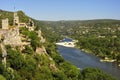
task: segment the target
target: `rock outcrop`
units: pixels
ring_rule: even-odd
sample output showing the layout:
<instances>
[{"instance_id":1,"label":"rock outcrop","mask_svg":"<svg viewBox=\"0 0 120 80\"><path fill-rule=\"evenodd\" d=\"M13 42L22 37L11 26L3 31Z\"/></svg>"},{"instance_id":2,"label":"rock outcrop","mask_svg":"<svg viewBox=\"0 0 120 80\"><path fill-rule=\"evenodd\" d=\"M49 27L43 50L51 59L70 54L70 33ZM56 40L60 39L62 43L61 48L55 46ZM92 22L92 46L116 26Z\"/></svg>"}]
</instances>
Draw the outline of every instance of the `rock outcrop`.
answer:
<instances>
[{"instance_id":1,"label":"rock outcrop","mask_svg":"<svg viewBox=\"0 0 120 80\"><path fill-rule=\"evenodd\" d=\"M6 45L11 45L18 46L22 44L19 34L19 28L15 28L11 30L10 30L6 33L4 34L4 38L3 43Z\"/></svg>"}]
</instances>

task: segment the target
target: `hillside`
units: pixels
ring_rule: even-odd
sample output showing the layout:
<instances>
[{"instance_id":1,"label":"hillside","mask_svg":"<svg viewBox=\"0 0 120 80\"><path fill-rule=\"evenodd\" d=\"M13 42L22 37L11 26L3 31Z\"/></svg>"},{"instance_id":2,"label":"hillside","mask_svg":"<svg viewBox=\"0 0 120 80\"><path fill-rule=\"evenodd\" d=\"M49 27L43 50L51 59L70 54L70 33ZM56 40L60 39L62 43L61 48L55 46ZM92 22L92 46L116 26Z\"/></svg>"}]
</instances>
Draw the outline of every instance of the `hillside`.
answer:
<instances>
[{"instance_id":1,"label":"hillside","mask_svg":"<svg viewBox=\"0 0 120 80\"><path fill-rule=\"evenodd\" d=\"M120 20L103 19L99 20L92 20L76 21L66 21L50 22L51 21L47 22L43 22L49 25L50 26L50 30L55 32L56 33L61 34L61 36L68 36L78 40L77 47L86 52L91 53L95 55L99 56L104 59L107 59L105 58L115 61L120 62L120 50L119 52L120 48Z\"/></svg>"},{"instance_id":2,"label":"hillside","mask_svg":"<svg viewBox=\"0 0 120 80\"><path fill-rule=\"evenodd\" d=\"M57 51L57 47L54 43L59 40L61 39L60 34L57 34L53 31L51 31L51 27L49 27L46 23L32 19L34 22L35 26L34 27L33 25L34 29L31 29L30 25L18 27L19 25L14 24L13 17L14 12L10 12L1 10L0 12L1 16L0 17L0 21L5 18L8 18L9 20L9 24L10 24L7 29L7 30L0 29L1 33L0 32L1 37L0 44L0 79L5 80L87 80L100 80L98 79L107 80L116 80L116 79L107 74L102 71L98 69L88 68L81 71L76 67L70 63L66 61L59 55ZM17 13L20 19L20 22L25 22L23 23L28 24L29 17L25 15L22 11L18 11ZM93 74L94 76L94 77L92 76ZM1 21L0 23L1 25ZM5 34L4 32L5 30Z\"/></svg>"}]
</instances>

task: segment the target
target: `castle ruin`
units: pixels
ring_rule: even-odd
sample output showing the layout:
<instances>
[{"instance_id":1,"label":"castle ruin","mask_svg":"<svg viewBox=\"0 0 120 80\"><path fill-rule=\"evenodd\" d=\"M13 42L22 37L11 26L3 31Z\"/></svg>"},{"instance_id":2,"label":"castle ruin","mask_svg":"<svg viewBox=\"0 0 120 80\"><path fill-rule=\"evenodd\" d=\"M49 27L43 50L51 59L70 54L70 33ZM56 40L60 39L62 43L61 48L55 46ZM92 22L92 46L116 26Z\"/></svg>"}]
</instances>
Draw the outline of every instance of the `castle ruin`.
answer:
<instances>
[{"instance_id":1,"label":"castle ruin","mask_svg":"<svg viewBox=\"0 0 120 80\"><path fill-rule=\"evenodd\" d=\"M6 59L7 53L5 47L5 45L17 46L21 46L20 47L24 45L28 45L30 44L26 42L22 42L22 37L20 35L19 29L20 27L24 27L28 28L29 31L33 31L34 29L34 22L31 20L29 20L29 23L25 24L27 23L20 23L19 21L19 17L17 13L18 12L14 12L13 17L14 17L13 22L13 27L11 28L9 28L9 19L8 18L4 19L2 19L2 29L0 29L0 47L2 51L2 61L6 66Z\"/></svg>"},{"instance_id":2,"label":"castle ruin","mask_svg":"<svg viewBox=\"0 0 120 80\"><path fill-rule=\"evenodd\" d=\"M29 31L33 31L34 29L34 23L30 18L28 23L20 23L19 21L19 17L16 11L15 13L14 11L13 18L14 16L13 21L13 25L14 27L13 28L9 28L9 19L7 18L2 20L2 29L0 29L0 40L3 40L3 43L6 45L17 45L15 46L20 45L22 45L21 38L19 34L19 29L20 27L24 27L28 28Z\"/></svg>"}]
</instances>

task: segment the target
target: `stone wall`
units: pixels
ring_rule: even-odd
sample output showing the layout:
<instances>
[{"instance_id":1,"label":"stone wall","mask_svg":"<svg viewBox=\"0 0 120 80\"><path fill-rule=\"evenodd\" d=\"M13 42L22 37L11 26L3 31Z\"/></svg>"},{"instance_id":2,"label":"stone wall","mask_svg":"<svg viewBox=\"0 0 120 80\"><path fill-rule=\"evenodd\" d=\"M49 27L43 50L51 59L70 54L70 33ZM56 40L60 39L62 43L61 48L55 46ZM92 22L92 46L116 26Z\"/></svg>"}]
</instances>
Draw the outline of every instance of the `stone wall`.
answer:
<instances>
[{"instance_id":1,"label":"stone wall","mask_svg":"<svg viewBox=\"0 0 120 80\"><path fill-rule=\"evenodd\" d=\"M8 25L9 26L8 18L2 20L2 29L0 29L0 40L3 41L4 44L7 45L12 45L16 46L30 44L27 42L22 42L21 37L19 34L19 27L24 27L28 28L29 31L34 31L34 23L30 18L28 25L25 23L19 23L19 17L17 13L18 12L14 12L14 20L13 18L14 23L12 24L14 24L12 28L9 29ZM41 35L41 31L40 34L41 42L45 42L43 37Z\"/></svg>"},{"instance_id":2,"label":"stone wall","mask_svg":"<svg viewBox=\"0 0 120 80\"><path fill-rule=\"evenodd\" d=\"M6 29L0 29L0 40L3 38L4 34L5 34L9 31Z\"/></svg>"},{"instance_id":3,"label":"stone wall","mask_svg":"<svg viewBox=\"0 0 120 80\"><path fill-rule=\"evenodd\" d=\"M8 29L9 23L8 18L4 19L2 21L2 29Z\"/></svg>"},{"instance_id":4,"label":"stone wall","mask_svg":"<svg viewBox=\"0 0 120 80\"><path fill-rule=\"evenodd\" d=\"M17 25L19 24L19 15L18 17L17 12L14 12L14 23L12 24Z\"/></svg>"},{"instance_id":5,"label":"stone wall","mask_svg":"<svg viewBox=\"0 0 120 80\"><path fill-rule=\"evenodd\" d=\"M19 35L19 28L15 28L11 30L10 30L6 33L4 35L4 39L3 43L6 45L11 45L18 46L22 44L21 39Z\"/></svg>"}]
</instances>

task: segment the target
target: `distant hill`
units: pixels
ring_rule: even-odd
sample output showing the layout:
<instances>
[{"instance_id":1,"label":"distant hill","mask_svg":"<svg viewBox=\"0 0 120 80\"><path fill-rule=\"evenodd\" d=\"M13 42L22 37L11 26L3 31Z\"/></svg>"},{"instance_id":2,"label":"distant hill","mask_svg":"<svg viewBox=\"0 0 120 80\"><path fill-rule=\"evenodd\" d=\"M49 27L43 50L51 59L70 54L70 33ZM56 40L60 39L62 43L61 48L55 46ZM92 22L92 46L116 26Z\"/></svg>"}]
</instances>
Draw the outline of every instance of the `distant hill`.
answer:
<instances>
[{"instance_id":1,"label":"distant hill","mask_svg":"<svg viewBox=\"0 0 120 80\"><path fill-rule=\"evenodd\" d=\"M109 27L107 26L113 27L109 25L115 25L115 26L120 24L120 20L108 19L96 19L94 20L72 20L68 21L70 20L66 21L62 20L64 21L42 21L43 23L48 25L50 27L51 31L54 31L61 34L62 36L62 34L65 35L69 35L67 34L69 30L70 33L69 29L72 29L71 33L72 32L76 31L74 29L80 28L81 26L81 28L84 27L90 28L91 27L102 27L100 28L105 27Z\"/></svg>"},{"instance_id":2,"label":"distant hill","mask_svg":"<svg viewBox=\"0 0 120 80\"><path fill-rule=\"evenodd\" d=\"M85 24L92 23L90 24L101 23L119 23L120 21L120 20L110 19L96 19L94 20L69 20L55 21L41 21L43 22L50 25L54 25L54 26L58 27L62 25L68 24L72 24L70 25L73 26L75 24L79 26L79 24Z\"/></svg>"}]
</instances>

